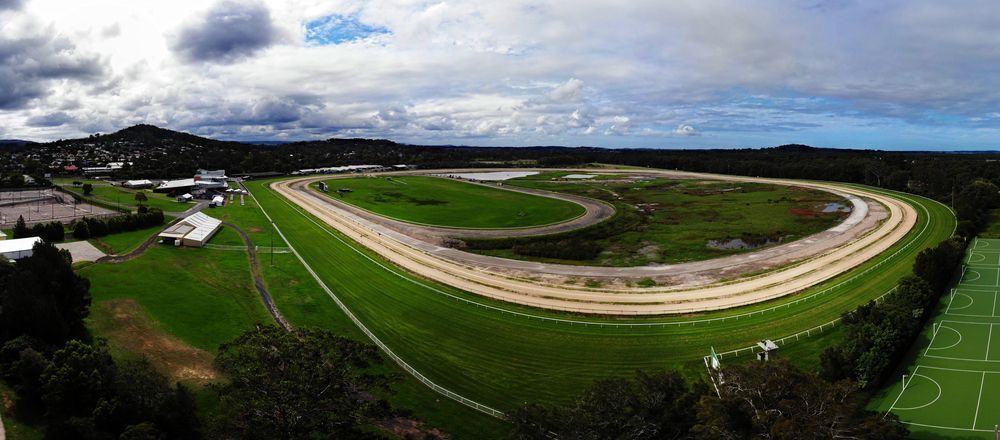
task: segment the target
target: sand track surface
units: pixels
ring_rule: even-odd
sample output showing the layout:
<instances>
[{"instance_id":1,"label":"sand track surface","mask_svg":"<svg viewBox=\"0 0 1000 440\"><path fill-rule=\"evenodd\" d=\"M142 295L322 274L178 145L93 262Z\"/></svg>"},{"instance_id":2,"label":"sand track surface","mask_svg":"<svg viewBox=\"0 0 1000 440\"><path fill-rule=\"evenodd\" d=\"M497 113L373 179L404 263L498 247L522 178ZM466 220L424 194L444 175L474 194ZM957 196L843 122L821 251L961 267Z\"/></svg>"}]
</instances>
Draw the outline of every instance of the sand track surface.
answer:
<instances>
[{"instance_id":1,"label":"sand track surface","mask_svg":"<svg viewBox=\"0 0 1000 440\"><path fill-rule=\"evenodd\" d=\"M672 178L726 180L800 186L833 192L848 198L854 206L854 213L841 224L822 233L764 251L706 261L673 265L621 268L551 265L475 255L443 247L400 232L357 215L308 188L310 182L327 179L331 176L297 178L272 183L272 189L328 225L401 267L420 276L476 294L500 300L542 308L606 315L649 315L686 313L722 309L764 301L795 293L830 279L876 257L901 239L917 224L917 213L912 206L894 198L837 184L754 178L658 170L642 170L641 174ZM553 282L560 276L596 277L649 276L659 270L661 275L678 277L679 283L649 288L618 286L591 288ZM780 268L752 277L721 282L720 275L744 269L748 261L757 264L786 264ZM640 275L622 275L623 271L632 271ZM439 169L419 173L441 173ZM497 265L494 260L503 260L504 266Z\"/></svg>"}]
</instances>

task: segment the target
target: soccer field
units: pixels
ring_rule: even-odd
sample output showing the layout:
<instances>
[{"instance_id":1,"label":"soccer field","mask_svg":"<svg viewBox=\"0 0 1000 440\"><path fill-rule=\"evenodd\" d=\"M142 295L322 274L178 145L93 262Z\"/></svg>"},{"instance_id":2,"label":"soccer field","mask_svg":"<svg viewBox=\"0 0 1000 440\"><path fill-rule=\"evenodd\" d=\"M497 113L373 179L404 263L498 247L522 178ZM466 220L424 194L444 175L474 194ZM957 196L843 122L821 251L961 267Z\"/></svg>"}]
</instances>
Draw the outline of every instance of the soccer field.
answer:
<instances>
[{"instance_id":1,"label":"soccer field","mask_svg":"<svg viewBox=\"0 0 1000 440\"><path fill-rule=\"evenodd\" d=\"M1000 239L977 239L970 245L960 283L942 301L940 312L930 327L925 330L916 361L906 370L906 376L884 392L876 409L894 412L913 432L913 438L977 438L992 439L1000 418L1000 352L1000 310L998 304L1000 297Z\"/></svg>"}]
</instances>

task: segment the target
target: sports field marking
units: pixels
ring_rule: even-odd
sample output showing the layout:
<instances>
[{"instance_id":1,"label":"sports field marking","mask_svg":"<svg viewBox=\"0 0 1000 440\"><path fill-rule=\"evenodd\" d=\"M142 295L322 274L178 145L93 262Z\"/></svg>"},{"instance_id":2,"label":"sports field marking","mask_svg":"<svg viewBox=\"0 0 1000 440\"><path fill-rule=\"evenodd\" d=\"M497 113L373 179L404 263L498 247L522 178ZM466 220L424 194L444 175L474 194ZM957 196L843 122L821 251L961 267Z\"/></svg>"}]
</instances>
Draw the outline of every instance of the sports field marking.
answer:
<instances>
[{"instance_id":1,"label":"sports field marking","mask_svg":"<svg viewBox=\"0 0 1000 440\"><path fill-rule=\"evenodd\" d=\"M986 255L981 253L971 252L970 252L968 260L965 262L968 264L972 264L982 262L986 260Z\"/></svg>"},{"instance_id":2,"label":"sports field marking","mask_svg":"<svg viewBox=\"0 0 1000 440\"><path fill-rule=\"evenodd\" d=\"M980 249L980 244L984 245L982 247L983 249L990 248L990 243L987 241L982 241L977 238L977 239L974 240L973 249Z\"/></svg>"},{"instance_id":3,"label":"sports field marking","mask_svg":"<svg viewBox=\"0 0 1000 440\"><path fill-rule=\"evenodd\" d=\"M890 409L890 410L903 411L915 410L927 407L937 402L941 397L943 393L943 390L940 384L934 379L924 375L915 373L905 382L908 384L916 377L921 377L928 380L935 385L937 389L937 393L933 400L922 405L911 407L895 407L894 405L905 392L905 386L896 401ZM916 369L919 370L920 366Z\"/></svg>"},{"instance_id":4,"label":"sports field marking","mask_svg":"<svg viewBox=\"0 0 1000 440\"><path fill-rule=\"evenodd\" d=\"M976 270L971 270L966 267L962 277L962 282L969 282L976 281L982 278L982 274ZM966 276L970 274L975 274L975 278L971 278L967 279Z\"/></svg>"},{"instance_id":5,"label":"sports field marking","mask_svg":"<svg viewBox=\"0 0 1000 440\"><path fill-rule=\"evenodd\" d=\"M990 346L992 335L993 326L991 323L990 328L988 335L986 347L986 355L985 360L989 361L989 354Z\"/></svg>"},{"instance_id":6,"label":"sports field marking","mask_svg":"<svg viewBox=\"0 0 1000 440\"><path fill-rule=\"evenodd\" d=\"M960 344L963 338L961 332L951 327L945 326L943 322L937 325L937 331L934 331L930 343L925 351L925 357L930 350L944 350L952 348ZM944 347L933 347L934 341L941 328L945 328L952 331L958 335L958 340L954 343L948 346Z\"/></svg>"},{"instance_id":7,"label":"sports field marking","mask_svg":"<svg viewBox=\"0 0 1000 440\"><path fill-rule=\"evenodd\" d=\"M966 309L970 307L974 304L974 299L970 296L964 293L958 292L956 291L951 297L948 307L946 309L945 313L949 315L951 310L962 310ZM964 297L968 299L968 303L960 307L955 307L954 304L956 296L960 296Z\"/></svg>"},{"instance_id":8,"label":"sports field marking","mask_svg":"<svg viewBox=\"0 0 1000 440\"><path fill-rule=\"evenodd\" d=\"M975 429L978 418L979 410L982 396L983 386L985 382L986 373L985 370L982 374L981 383L977 400L976 411L971 429ZM992 331L992 325L991 328Z\"/></svg>"}]
</instances>

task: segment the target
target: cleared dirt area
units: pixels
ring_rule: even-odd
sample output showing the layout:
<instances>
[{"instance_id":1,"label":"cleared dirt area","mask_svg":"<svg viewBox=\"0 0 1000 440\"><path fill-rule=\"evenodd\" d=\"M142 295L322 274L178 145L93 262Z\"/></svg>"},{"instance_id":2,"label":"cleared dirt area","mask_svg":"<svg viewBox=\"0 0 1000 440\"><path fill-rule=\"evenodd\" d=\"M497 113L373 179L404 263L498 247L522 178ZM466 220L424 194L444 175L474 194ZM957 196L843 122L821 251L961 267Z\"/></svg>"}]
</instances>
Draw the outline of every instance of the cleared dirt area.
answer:
<instances>
[{"instance_id":1,"label":"cleared dirt area","mask_svg":"<svg viewBox=\"0 0 1000 440\"><path fill-rule=\"evenodd\" d=\"M119 299L96 303L95 312L98 323L98 330L101 335L108 338L112 347L126 352L142 354L163 371L173 381L206 383L216 379L219 375L213 366L213 355L206 351L190 346L176 337L158 328L157 323L151 319L137 302L127 299Z\"/></svg>"},{"instance_id":2,"label":"cleared dirt area","mask_svg":"<svg viewBox=\"0 0 1000 440\"><path fill-rule=\"evenodd\" d=\"M647 288L623 286L589 287L554 283L542 276L553 270L573 271L571 276L587 278L590 269L573 266L548 267L540 263L518 262L521 273L534 273L533 277L516 277L507 269L501 270L481 262L449 258L455 250L432 245L366 221L320 198L301 186L313 178L277 182L271 187L310 213L401 267L436 281L478 294L511 302L546 308L601 314L652 314L685 313L726 308L768 300L800 291L836 276L873 258L904 237L917 222L917 213L910 205L890 197L833 184L662 171L643 171L642 174L662 175L676 178L742 181L801 186L844 194L855 204L855 213L844 223L823 233L826 237L813 236L788 244L800 255L797 264L757 276L734 281L721 281L716 277L701 277L688 273L689 282ZM595 268L613 271L656 271L667 273L681 264L654 267L630 268ZM733 261L708 260L696 264L713 265L716 272L733 266ZM759 258L761 252L736 258ZM789 247L776 252L790 252Z\"/></svg>"}]
</instances>

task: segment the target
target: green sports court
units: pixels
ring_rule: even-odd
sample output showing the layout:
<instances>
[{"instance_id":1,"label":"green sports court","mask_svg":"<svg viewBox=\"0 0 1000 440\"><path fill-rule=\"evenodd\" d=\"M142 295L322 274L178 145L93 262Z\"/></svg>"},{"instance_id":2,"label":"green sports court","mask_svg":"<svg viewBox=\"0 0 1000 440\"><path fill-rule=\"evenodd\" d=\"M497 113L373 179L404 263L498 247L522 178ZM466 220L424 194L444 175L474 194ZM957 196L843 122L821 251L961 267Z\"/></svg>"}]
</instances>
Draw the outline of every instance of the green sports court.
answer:
<instances>
[{"instance_id":1,"label":"green sports court","mask_svg":"<svg viewBox=\"0 0 1000 440\"><path fill-rule=\"evenodd\" d=\"M1000 239L977 239L969 246L960 283L943 297L940 309L931 326L925 329L915 360L895 383L881 394L875 409L894 412L911 430L914 438L992 439L1000 421L1000 303Z\"/></svg>"}]
</instances>

